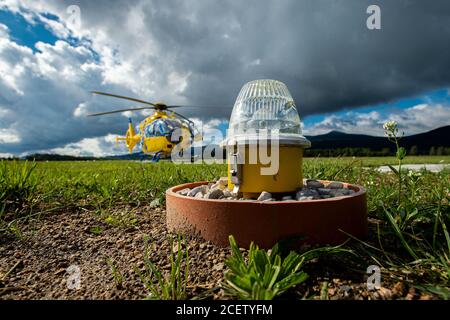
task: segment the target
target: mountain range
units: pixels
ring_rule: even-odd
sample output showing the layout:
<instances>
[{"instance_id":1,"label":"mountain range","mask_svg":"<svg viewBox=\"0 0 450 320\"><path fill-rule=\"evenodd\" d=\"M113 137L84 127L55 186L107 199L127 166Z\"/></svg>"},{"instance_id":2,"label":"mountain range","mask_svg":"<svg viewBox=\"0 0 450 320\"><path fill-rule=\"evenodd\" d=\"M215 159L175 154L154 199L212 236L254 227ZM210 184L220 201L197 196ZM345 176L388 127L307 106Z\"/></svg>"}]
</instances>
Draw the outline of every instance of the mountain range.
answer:
<instances>
[{"instance_id":1,"label":"mountain range","mask_svg":"<svg viewBox=\"0 0 450 320\"><path fill-rule=\"evenodd\" d=\"M306 150L305 156L336 156L340 155L361 156L382 156L393 155L396 146L385 137L374 136L358 134L350 134L337 131L332 131L326 134L313 136L305 136L311 141L312 147ZM408 154L450 154L450 125L419 134L401 137L400 144L408 150ZM44 160L93 160L99 158L91 157L81 157L52 154L33 154L26 157L27 159ZM137 160L148 159L149 156L140 152L130 154L124 154L105 157L100 159L119 160Z\"/></svg>"},{"instance_id":2,"label":"mountain range","mask_svg":"<svg viewBox=\"0 0 450 320\"><path fill-rule=\"evenodd\" d=\"M306 137L312 142L311 150L318 149L324 150L329 149L356 148L367 148L373 150L381 150L385 148L394 149L396 146L385 137L374 136L358 134L349 134L337 131L332 131L326 134ZM441 147L445 148L450 147L450 125L442 127L423 133L402 137L400 144L408 150L414 146L419 150L426 151L428 152L432 147L436 148Z\"/></svg>"}]
</instances>

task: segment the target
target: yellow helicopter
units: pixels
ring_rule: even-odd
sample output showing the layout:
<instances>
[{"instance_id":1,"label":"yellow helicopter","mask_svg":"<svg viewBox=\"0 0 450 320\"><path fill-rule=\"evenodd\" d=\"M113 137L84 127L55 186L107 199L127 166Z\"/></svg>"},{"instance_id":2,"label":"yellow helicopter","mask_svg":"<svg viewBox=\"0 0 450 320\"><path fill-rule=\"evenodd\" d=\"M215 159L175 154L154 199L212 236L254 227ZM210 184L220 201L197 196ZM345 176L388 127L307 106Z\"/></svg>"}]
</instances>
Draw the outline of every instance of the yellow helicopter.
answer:
<instances>
[{"instance_id":1,"label":"yellow helicopter","mask_svg":"<svg viewBox=\"0 0 450 320\"><path fill-rule=\"evenodd\" d=\"M132 108L89 114L86 116L98 116L129 111L138 111L148 109L153 109L154 113L147 117L139 124L137 133L134 127L131 118L129 118L128 130L126 132L125 137L117 137L115 142L125 141L127 148L131 154L137 144L139 144L143 153L153 155L152 161L157 162L161 158L169 157L175 147L182 152L191 146L192 148L194 141L202 141L202 136L195 127L194 123L184 116L170 109L183 107L178 105L170 106L163 103L154 103L134 98L103 92L93 91L92 94L102 95L136 102L147 105L142 107ZM170 113L166 112L170 110Z\"/></svg>"}]
</instances>

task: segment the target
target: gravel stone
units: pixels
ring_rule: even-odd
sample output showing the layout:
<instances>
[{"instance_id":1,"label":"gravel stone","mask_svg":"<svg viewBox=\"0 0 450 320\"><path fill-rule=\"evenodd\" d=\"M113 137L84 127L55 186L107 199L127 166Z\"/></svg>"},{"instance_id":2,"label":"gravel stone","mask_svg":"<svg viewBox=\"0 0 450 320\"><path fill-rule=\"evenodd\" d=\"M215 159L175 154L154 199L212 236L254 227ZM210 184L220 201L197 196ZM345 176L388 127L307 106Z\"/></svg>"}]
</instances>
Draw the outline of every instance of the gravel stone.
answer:
<instances>
[{"instance_id":1,"label":"gravel stone","mask_svg":"<svg viewBox=\"0 0 450 320\"><path fill-rule=\"evenodd\" d=\"M216 182L219 184L224 186L228 186L228 177L222 177Z\"/></svg>"},{"instance_id":2,"label":"gravel stone","mask_svg":"<svg viewBox=\"0 0 450 320\"><path fill-rule=\"evenodd\" d=\"M328 188L319 188L317 189L320 195L330 195L332 190Z\"/></svg>"},{"instance_id":3,"label":"gravel stone","mask_svg":"<svg viewBox=\"0 0 450 320\"><path fill-rule=\"evenodd\" d=\"M197 192L194 197L197 198L204 198L204 196L202 192Z\"/></svg>"},{"instance_id":4,"label":"gravel stone","mask_svg":"<svg viewBox=\"0 0 450 320\"><path fill-rule=\"evenodd\" d=\"M324 184L317 180L313 179L303 179L304 186L302 189L298 190L294 197L290 195L283 196L280 201L290 201L295 200L300 201L322 199L326 199L334 197L348 196L356 192L354 190L344 187L343 183L335 181L330 183L325 187ZM209 183L209 185L204 185L196 187L192 189L186 188L177 192L178 194L193 197L209 199L240 200L243 201L255 201L254 199L238 199L238 195L231 192L228 188L228 177L222 177L214 183ZM268 192L263 190L256 201L278 201ZM153 202L149 205L152 207L156 207L160 206L160 203ZM61 235L57 234L55 240L61 239Z\"/></svg>"},{"instance_id":5,"label":"gravel stone","mask_svg":"<svg viewBox=\"0 0 450 320\"><path fill-rule=\"evenodd\" d=\"M227 189L226 188L223 192L223 196L226 198L233 197L232 193Z\"/></svg>"},{"instance_id":6,"label":"gravel stone","mask_svg":"<svg viewBox=\"0 0 450 320\"><path fill-rule=\"evenodd\" d=\"M257 199L257 201L263 201L269 199L273 198L272 197L271 193L264 191L263 191Z\"/></svg>"},{"instance_id":7,"label":"gravel stone","mask_svg":"<svg viewBox=\"0 0 450 320\"><path fill-rule=\"evenodd\" d=\"M193 197L196 196L197 193L201 192L203 194L207 192L208 188L206 185L200 185L202 186L198 186L192 189L188 194L189 197Z\"/></svg>"},{"instance_id":8,"label":"gravel stone","mask_svg":"<svg viewBox=\"0 0 450 320\"><path fill-rule=\"evenodd\" d=\"M211 187L211 189L218 189L223 190L227 187L226 186L217 182L218 183L213 184Z\"/></svg>"},{"instance_id":9,"label":"gravel stone","mask_svg":"<svg viewBox=\"0 0 450 320\"><path fill-rule=\"evenodd\" d=\"M299 200L299 198L311 197L315 198L319 198L319 193L316 189L312 189L304 188L300 190L296 193L296 199Z\"/></svg>"},{"instance_id":10,"label":"gravel stone","mask_svg":"<svg viewBox=\"0 0 450 320\"><path fill-rule=\"evenodd\" d=\"M312 188L316 189L318 188L322 188L324 187L323 183L322 183L317 180L316 180L311 179L306 181L306 184L308 188Z\"/></svg>"},{"instance_id":11,"label":"gravel stone","mask_svg":"<svg viewBox=\"0 0 450 320\"><path fill-rule=\"evenodd\" d=\"M312 200L317 199L311 196L300 196L302 197L298 197L297 200L297 201Z\"/></svg>"},{"instance_id":12,"label":"gravel stone","mask_svg":"<svg viewBox=\"0 0 450 320\"><path fill-rule=\"evenodd\" d=\"M330 195L331 195L335 197L337 197L349 195L349 189L332 189Z\"/></svg>"},{"instance_id":13,"label":"gravel stone","mask_svg":"<svg viewBox=\"0 0 450 320\"><path fill-rule=\"evenodd\" d=\"M343 187L343 183L339 182L330 182L332 183L328 184L327 188L332 189L343 189L344 185Z\"/></svg>"},{"instance_id":14,"label":"gravel stone","mask_svg":"<svg viewBox=\"0 0 450 320\"><path fill-rule=\"evenodd\" d=\"M222 190L220 189L214 189L210 191L204 196L204 198L209 199L219 199L219 198L224 196L224 194Z\"/></svg>"},{"instance_id":15,"label":"gravel stone","mask_svg":"<svg viewBox=\"0 0 450 320\"><path fill-rule=\"evenodd\" d=\"M177 192L179 194L185 196L189 195L188 194L191 190L190 188L186 188L184 189L183 189Z\"/></svg>"}]
</instances>

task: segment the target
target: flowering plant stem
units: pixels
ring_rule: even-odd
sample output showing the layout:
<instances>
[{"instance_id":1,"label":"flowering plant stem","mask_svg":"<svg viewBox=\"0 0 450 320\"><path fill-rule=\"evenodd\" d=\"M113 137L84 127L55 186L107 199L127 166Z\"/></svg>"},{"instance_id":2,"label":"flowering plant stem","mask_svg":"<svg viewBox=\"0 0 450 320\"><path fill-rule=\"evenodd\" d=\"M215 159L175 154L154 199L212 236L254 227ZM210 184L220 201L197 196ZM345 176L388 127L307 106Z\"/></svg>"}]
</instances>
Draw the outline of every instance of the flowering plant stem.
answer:
<instances>
[{"instance_id":1,"label":"flowering plant stem","mask_svg":"<svg viewBox=\"0 0 450 320\"><path fill-rule=\"evenodd\" d=\"M398 161L398 171L392 170L397 174L398 180L398 206L402 205L401 204L402 194L402 161L406 155L406 149L400 146L399 141L402 138L398 136L399 131L397 122L393 121L390 121L385 123L383 127L388 138L388 140L394 143L396 147L396 157Z\"/></svg>"}]
</instances>

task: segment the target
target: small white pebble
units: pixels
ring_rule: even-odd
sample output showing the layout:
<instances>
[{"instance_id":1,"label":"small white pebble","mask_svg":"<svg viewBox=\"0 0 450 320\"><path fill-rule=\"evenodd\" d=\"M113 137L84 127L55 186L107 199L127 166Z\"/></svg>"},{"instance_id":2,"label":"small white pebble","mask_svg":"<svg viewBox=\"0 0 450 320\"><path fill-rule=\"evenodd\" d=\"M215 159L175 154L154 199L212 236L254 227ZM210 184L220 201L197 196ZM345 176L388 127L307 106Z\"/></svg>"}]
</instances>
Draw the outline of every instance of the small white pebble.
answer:
<instances>
[{"instance_id":1,"label":"small white pebble","mask_svg":"<svg viewBox=\"0 0 450 320\"><path fill-rule=\"evenodd\" d=\"M272 197L271 193L264 191L263 191L257 199L259 201L261 201L272 198Z\"/></svg>"},{"instance_id":2,"label":"small white pebble","mask_svg":"<svg viewBox=\"0 0 450 320\"><path fill-rule=\"evenodd\" d=\"M202 186L198 186L196 187L191 190L190 191L187 195L187 196L191 197L195 197L197 193L202 192L202 190L205 188Z\"/></svg>"},{"instance_id":3,"label":"small white pebble","mask_svg":"<svg viewBox=\"0 0 450 320\"><path fill-rule=\"evenodd\" d=\"M232 197L232 193L227 189L226 188L223 192L224 197L229 198L227 197Z\"/></svg>"},{"instance_id":4,"label":"small white pebble","mask_svg":"<svg viewBox=\"0 0 450 320\"><path fill-rule=\"evenodd\" d=\"M228 184L228 178L226 177L222 177L215 183L221 184L219 185L227 186Z\"/></svg>"},{"instance_id":5,"label":"small white pebble","mask_svg":"<svg viewBox=\"0 0 450 320\"><path fill-rule=\"evenodd\" d=\"M204 197L202 192L197 192L194 197L197 198L203 198Z\"/></svg>"},{"instance_id":6,"label":"small white pebble","mask_svg":"<svg viewBox=\"0 0 450 320\"><path fill-rule=\"evenodd\" d=\"M191 190L190 188L187 188L183 189L179 191L176 192L179 194L185 196L189 195L188 194Z\"/></svg>"},{"instance_id":7,"label":"small white pebble","mask_svg":"<svg viewBox=\"0 0 450 320\"><path fill-rule=\"evenodd\" d=\"M316 198L309 196L303 196L298 198L297 197L297 201L313 200Z\"/></svg>"}]
</instances>

